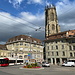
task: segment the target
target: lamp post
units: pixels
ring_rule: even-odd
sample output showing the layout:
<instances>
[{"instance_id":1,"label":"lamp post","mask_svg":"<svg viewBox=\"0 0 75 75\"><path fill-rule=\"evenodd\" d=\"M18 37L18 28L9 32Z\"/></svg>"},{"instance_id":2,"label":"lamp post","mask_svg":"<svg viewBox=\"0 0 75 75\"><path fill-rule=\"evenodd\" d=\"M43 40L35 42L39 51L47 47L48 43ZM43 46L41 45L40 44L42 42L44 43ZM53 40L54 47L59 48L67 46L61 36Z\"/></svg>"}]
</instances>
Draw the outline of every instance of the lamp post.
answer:
<instances>
[{"instance_id":1,"label":"lamp post","mask_svg":"<svg viewBox=\"0 0 75 75\"><path fill-rule=\"evenodd\" d=\"M31 58L31 40L30 42L30 60Z\"/></svg>"},{"instance_id":2,"label":"lamp post","mask_svg":"<svg viewBox=\"0 0 75 75\"><path fill-rule=\"evenodd\" d=\"M16 57L16 66L17 64L17 55Z\"/></svg>"},{"instance_id":3,"label":"lamp post","mask_svg":"<svg viewBox=\"0 0 75 75\"><path fill-rule=\"evenodd\" d=\"M30 61L31 57L31 39L30 38L32 37L28 37L29 39L30 48L29 49L29 55L28 53L29 59L29 63L31 60Z\"/></svg>"},{"instance_id":4,"label":"lamp post","mask_svg":"<svg viewBox=\"0 0 75 75\"><path fill-rule=\"evenodd\" d=\"M18 59L17 54L17 49L15 52L16 62L16 66L17 64L17 57Z\"/></svg>"}]
</instances>

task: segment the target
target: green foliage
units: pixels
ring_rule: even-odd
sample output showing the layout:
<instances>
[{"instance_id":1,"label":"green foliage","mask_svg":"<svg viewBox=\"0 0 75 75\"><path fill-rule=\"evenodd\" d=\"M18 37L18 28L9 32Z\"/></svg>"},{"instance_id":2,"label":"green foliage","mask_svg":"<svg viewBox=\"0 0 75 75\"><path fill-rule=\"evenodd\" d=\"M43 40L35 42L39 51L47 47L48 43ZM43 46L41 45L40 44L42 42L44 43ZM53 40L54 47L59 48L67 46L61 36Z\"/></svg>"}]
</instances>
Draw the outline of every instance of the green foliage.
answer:
<instances>
[{"instance_id":1,"label":"green foliage","mask_svg":"<svg viewBox=\"0 0 75 75\"><path fill-rule=\"evenodd\" d=\"M28 65L28 63L25 64Z\"/></svg>"},{"instance_id":2,"label":"green foliage","mask_svg":"<svg viewBox=\"0 0 75 75\"><path fill-rule=\"evenodd\" d=\"M37 67L38 66L37 63L34 63L30 64L26 63L26 67L29 68Z\"/></svg>"},{"instance_id":3,"label":"green foliage","mask_svg":"<svg viewBox=\"0 0 75 75\"><path fill-rule=\"evenodd\" d=\"M32 68L32 65L27 65L28 68Z\"/></svg>"},{"instance_id":4,"label":"green foliage","mask_svg":"<svg viewBox=\"0 0 75 75\"><path fill-rule=\"evenodd\" d=\"M36 62L35 65L36 66L38 66Z\"/></svg>"}]
</instances>

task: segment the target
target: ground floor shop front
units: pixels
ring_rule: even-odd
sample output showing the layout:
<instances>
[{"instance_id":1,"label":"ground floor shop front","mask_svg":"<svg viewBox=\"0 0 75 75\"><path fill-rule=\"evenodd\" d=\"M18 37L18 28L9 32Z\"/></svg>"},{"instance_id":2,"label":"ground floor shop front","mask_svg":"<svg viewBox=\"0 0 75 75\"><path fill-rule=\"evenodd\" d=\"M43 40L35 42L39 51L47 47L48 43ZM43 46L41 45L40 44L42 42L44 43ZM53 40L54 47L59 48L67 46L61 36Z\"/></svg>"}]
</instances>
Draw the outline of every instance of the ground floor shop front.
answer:
<instances>
[{"instance_id":1,"label":"ground floor shop front","mask_svg":"<svg viewBox=\"0 0 75 75\"><path fill-rule=\"evenodd\" d=\"M61 64L60 65L68 60L66 59L68 58L48 58L46 61L51 64L57 65Z\"/></svg>"}]
</instances>

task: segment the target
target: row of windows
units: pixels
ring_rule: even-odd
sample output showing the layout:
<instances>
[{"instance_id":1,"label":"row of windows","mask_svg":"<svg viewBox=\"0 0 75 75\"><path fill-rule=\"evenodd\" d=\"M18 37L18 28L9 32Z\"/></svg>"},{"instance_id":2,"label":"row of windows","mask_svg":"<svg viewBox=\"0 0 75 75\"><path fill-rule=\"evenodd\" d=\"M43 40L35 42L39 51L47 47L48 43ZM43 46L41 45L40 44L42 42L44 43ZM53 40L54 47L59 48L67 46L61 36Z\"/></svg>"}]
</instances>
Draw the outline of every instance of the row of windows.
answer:
<instances>
[{"instance_id":1,"label":"row of windows","mask_svg":"<svg viewBox=\"0 0 75 75\"><path fill-rule=\"evenodd\" d=\"M2 56L6 56L8 54L5 52L0 52L1 57Z\"/></svg>"},{"instance_id":2,"label":"row of windows","mask_svg":"<svg viewBox=\"0 0 75 75\"><path fill-rule=\"evenodd\" d=\"M24 40L28 42L38 43L41 44L41 42L39 41L33 40L26 38L28 39L22 38L18 40L18 38L16 41L20 41L23 40L24 42ZM16 42L14 41L16 40L11 41L11 40L8 42L6 43L12 42Z\"/></svg>"},{"instance_id":3,"label":"row of windows","mask_svg":"<svg viewBox=\"0 0 75 75\"><path fill-rule=\"evenodd\" d=\"M13 46L11 47L16 46L31 46L39 48L43 48L41 46L34 44L27 43L29 44L19 43L21 44L15 43L17 44L12 45L14 44L10 45L8 45L9 47Z\"/></svg>"},{"instance_id":4,"label":"row of windows","mask_svg":"<svg viewBox=\"0 0 75 75\"><path fill-rule=\"evenodd\" d=\"M74 53L70 52L70 57L75 57L75 51ZM51 52L51 55L50 52L48 52L48 56L54 56L54 52ZM62 55L63 56L65 56L65 52L63 50ZM56 56L59 56L59 52L56 52Z\"/></svg>"},{"instance_id":5,"label":"row of windows","mask_svg":"<svg viewBox=\"0 0 75 75\"><path fill-rule=\"evenodd\" d=\"M43 52L43 50L36 50L30 49L32 50L28 49L20 49L22 50L17 49L14 51L18 52L19 50L22 55L23 53L23 51L29 51L33 52L31 51L36 52Z\"/></svg>"},{"instance_id":6,"label":"row of windows","mask_svg":"<svg viewBox=\"0 0 75 75\"><path fill-rule=\"evenodd\" d=\"M20 43L21 44L16 44L16 46L20 46L18 45L22 46L20 45L30 46L32 44L28 43L30 44L26 44ZM33 46L34 47L36 47L35 43Z\"/></svg>"},{"instance_id":7,"label":"row of windows","mask_svg":"<svg viewBox=\"0 0 75 75\"><path fill-rule=\"evenodd\" d=\"M31 55L31 57L34 57L35 59L37 56L38 58L42 56L39 54L33 56ZM23 59L23 56L21 55L19 56L20 59ZM24 58L28 58L28 56L27 55L24 55ZM12 55L12 57L14 57L14 55ZM11 55L10 55L11 56Z\"/></svg>"},{"instance_id":8,"label":"row of windows","mask_svg":"<svg viewBox=\"0 0 75 75\"><path fill-rule=\"evenodd\" d=\"M70 57L74 57L73 56L75 57L75 51L74 53L70 52Z\"/></svg>"},{"instance_id":9,"label":"row of windows","mask_svg":"<svg viewBox=\"0 0 75 75\"><path fill-rule=\"evenodd\" d=\"M65 43L66 40L62 40L60 41L53 41L49 43L45 43L48 44L52 44L55 43L53 44L61 43Z\"/></svg>"},{"instance_id":10,"label":"row of windows","mask_svg":"<svg viewBox=\"0 0 75 75\"><path fill-rule=\"evenodd\" d=\"M57 45L54 47L55 46L47 46L47 50L50 50L50 47L51 47L51 50L57 49L58 49L58 46ZM64 45L62 45L62 49L66 48L64 46Z\"/></svg>"},{"instance_id":11,"label":"row of windows","mask_svg":"<svg viewBox=\"0 0 75 75\"><path fill-rule=\"evenodd\" d=\"M62 40L60 41L54 41L50 42L50 44L51 44L55 43L53 44L57 43L61 43L59 42L65 43L66 41L67 40ZM70 40L67 42L71 43L75 43L75 40ZM45 43L48 44L49 44L49 43Z\"/></svg>"},{"instance_id":12,"label":"row of windows","mask_svg":"<svg viewBox=\"0 0 75 75\"><path fill-rule=\"evenodd\" d=\"M1 57L7 57L5 56L0 56Z\"/></svg>"},{"instance_id":13,"label":"row of windows","mask_svg":"<svg viewBox=\"0 0 75 75\"><path fill-rule=\"evenodd\" d=\"M69 43L75 43L75 40L69 40ZM74 35L73 37L75 37ZM69 36L70 38L70 35Z\"/></svg>"},{"instance_id":14,"label":"row of windows","mask_svg":"<svg viewBox=\"0 0 75 75\"><path fill-rule=\"evenodd\" d=\"M23 59L23 56L20 55L19 58L22 59ZM24 58L28 58L28 56L26 55L24 55ZM14 55L9 54L10 58L11 56L14 57ZM17 57L17 53L15 53L15 57L16 55Z\"/></svg>"},{"instance_id":15,"label":"row of windows","mask_svg":"<svg viewBox=\"0 0 75 75\"><path fill-rule=\"evenodd\" d=\"M69 50L75 50L75 46L69 46Z\"/></svg>"},{"instance_id":16,"label":"row of windows","mask_svg":"<svg viewBox=\"0 0 75 75\"><path fill-rule=\"evenodd\" d=\"M47 45L47 50L50 50L50 47L51 47L51 51L52 50L60 48L56 45L55 47L53 46L48 46ZM69 50L75 50L75 46L69 46ZM64 49L65 48L63 44L61 47L61 49Z\"/></svg>"},{"instance_id":17,"label":"row of windows","mask_svg":"<svg viewBox=\"0 0 75 75\"><path fill-rule=\"evenodd\" d=\"M54 52L50 52L52 53L48 52L48 56L54 56L54 53ZM65 52L63 50L62 55L63 56L65 56ZM59 51L58 53L57 51L55 55L58 56L59 56Z\"/></svg>"}]
</instances>

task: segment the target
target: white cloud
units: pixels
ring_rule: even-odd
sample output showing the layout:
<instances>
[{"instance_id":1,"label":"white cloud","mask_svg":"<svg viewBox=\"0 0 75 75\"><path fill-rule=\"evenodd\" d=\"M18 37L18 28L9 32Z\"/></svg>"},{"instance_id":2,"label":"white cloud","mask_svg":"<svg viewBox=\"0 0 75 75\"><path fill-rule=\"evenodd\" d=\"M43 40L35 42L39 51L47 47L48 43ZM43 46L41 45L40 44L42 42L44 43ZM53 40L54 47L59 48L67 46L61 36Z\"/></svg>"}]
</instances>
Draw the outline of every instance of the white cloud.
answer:
<instances>
[{"instance_id":1,"label":"white cloud","mask_svg":"<svg viewBox=\"0 0 75 75\"><path fill-rule=\"evenodd\" d=\"M45 4L46 2L46 5L50 5L51 3L46 0Z\"/></svg>"},{"instance_id":2,"label":"white cloud","mask_svg":"<svg viewBox=\"0 0 75 75\"><path fill-rule=\"evenodd\" d=\"M61 27L61 31L70 30L75 29L75 12L74 14L75 10L75 7L74 9L75 5L75 1L63 0L58 2L57 1L56 5L58 17L59 23Z\"/></svg>"},{"instance_id":3,"label":"white cloud","mask_svg":"<svg viewBox=\"0 0 75 75\"><path fill-rule=\"evenodd\" d=\"M0 18L2 19L0 20L0 24L5 23L5 25L4 24L2 26L6 26L7 27L7 24L8 26L11 27L11 26L15 26L19 24L25 24L24 26L32 26L34 28L38 27L38 26L42 26L40 23L42 21L44 20L44 13L40 14L33 15L32 13L29 12L22 12L19 14L20 18L19 17L16 17L9 14L10 13L0 12ZM33 24L30 24L33 23ZM39 24L39 25L38 25ZM21 25L20 25L21 26ZM35 25L35 26L34 26ZM44 26L44 25L43 26Z\"/></svg>"},{"instance_id":4,"label":"white cloud","mask_svg":"<svg viewBox=\"0 0 75 75\"><path fill-rule=\"evenodd\" d=\"M0 19L1 17L0 24L0 35L1 33L0 37L0 41L7 41L7 39L8 39L15 36L19 35L23 35L21 34L26 35L24 34L28 33L36 38L37 38L35 35L37 34L38 36L42 33L41 31L39 35L39 32L37 32L39 31L35 32L35 29L41 26L44 27L44 14L39 14L33 15L32 13L28 12L22 12L19 14L20 18L13 16L8 13L2 12L0 12ZM27 21L31 22L32 23L34 24L31 24L27 22ZM38 40L39 39L42 37L38 37ZM28 20L26 21L24 20Z\"/></svg>"},{"instance_id":5,"label":"white cloud","mask_svg":"<svg viewBox=\"0 0 75 75\"><path fill-rule=\"evenodd\" d=\"M74 5L75 6L73 3L75 2L71 2L68 0L64 0L62 1L56 3L56 4L58 15L63 14L65 14L63 13L71 10L71 7L72 9ZM61 11L61 12L60 13L60 11Z\"/></svg>"},{"instance_id":6,"label":"white cloud","mask_svg":"<svg viewBox=\"0 0 75 75\"><path fill-rule=\"evenodd\" d=\"M20 7L20 4L24 1L22 0L9 0L9 3L13 4L14 8L16 8Z\"/></svg>"},{"instance_id":7,"label":"white cloud","mask_svg":"<svg viewBox=\"0 0 75 75\"><path fill-rule=\"evenodd\" d=\"M0 44L5 44L7 42L0 41Z\"/></svg>"},{"instance_id":8,"label":"white cloud","mask_svg":"<svg viewBox=\"0 0 75 75\"><path fill-rule=\"evenodd\" d=\"M40 32L39 34L39 32L35 32L35 30L36 29L30 28L30 26L36 28L38 28L38 25L40 28L40 26L44 27L44 21L45 23L44 18L44 13L39 14L41 13L36 13L36 15L31 14L33 13L27 12L21 12L19 15L21 19L20 19L17 17L15 17L9 14L10 13L0 12L1 16L0 14L0 20L1 18L0 23L0 35L1 33L0 37L0 41L7 41L8 38L18 35L22 34L26 35L24 34L29 32L32 36L33 38L33 35L36 39L38 37L39 40L44 34L44 32ZM68 0L61 0L63 1L60 0L60 2L57 2L56 5L58 15L57 15L59 20L59 24L61 27L61 31L69 30L70 29L74 29L75 27L75 12L74 14L75 10L75 7L74 9L75 5L75 1L71 2ZM44 0L29 0L30 4L32 2L33 3L37 3L42 4L40 3ZM23 0L14 0L12 1L13 0L9 0L11 4L12 3L15 3L13 2L16 1L19 3L19 6ZM8 17L14 20L16 21L13 21L9 19L2 16L1 15L7 16ZM30 22L36 24L34 25L33 25L27 22L28 21ZM46 5L50 4L48 3L50 2L46 1ZM23 21L26 20L27 20L27 21ZM14 4L12 4L14 5L16 4ZM36 34L36 38L35 36ZM19 22L16 22L17 21Z\"/></svg>"},{"instance_id":9,"label":"white cloud","mask_svg":"<svg viewBox=\"0 0 75 75\"><path fill-rule=\"evenodd\" d=\"M29 12L22 12L19 14L23 17L21 18L26 18L28 20L32 21L36 19L36 16L32 14Z\"/></svg>"},{"instance_id":10,"label":"white cloud","mask_svg":"<svg viewBox=\"0 0 75 75\"><path fill-rule=\"evenodd\" d=\"M26 3L30 4L35 3L42 4L43 2L43 0L28 0L28 2Z\"/></svg>"}]
</instances>

